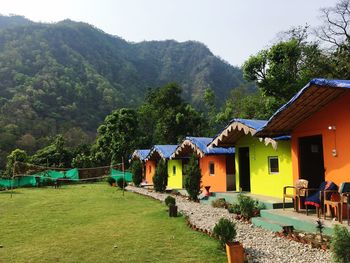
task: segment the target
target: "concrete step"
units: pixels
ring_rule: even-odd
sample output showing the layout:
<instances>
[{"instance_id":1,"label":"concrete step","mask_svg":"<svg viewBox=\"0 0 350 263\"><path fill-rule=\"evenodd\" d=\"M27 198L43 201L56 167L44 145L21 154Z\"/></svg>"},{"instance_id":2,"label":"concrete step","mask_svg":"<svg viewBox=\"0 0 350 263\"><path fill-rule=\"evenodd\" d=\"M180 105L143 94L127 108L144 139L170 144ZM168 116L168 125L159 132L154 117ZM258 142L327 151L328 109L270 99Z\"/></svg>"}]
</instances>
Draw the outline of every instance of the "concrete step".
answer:
<instances>
[{"instance_id":1,"label":"concrete step","mask_svg":"<svg viewBox=\"0 0 350 263\"><path fill-rule=\"evenodd\" d=\"M255 199L259 200L259 202L264 204L267 210L268 209L277 209L282 208L283 204L282 205L282 201L275 198L263 197L251 195L248 193L243 193ZM213 201L219 198L224 198L227 202L232 203L236 202L237 201L237 197L239 193L235 193L229 192L228 193L224 192L212 192L210 197L208 197L204 203L209 204ZM285 203L285 207L288 208L292 208L294 204L290 201L289 201Z\"/></svg>"},{"instance_id":2,"label":"concrete step","mask_svg":"<svg viewBox=\"0 0 350 263\"><path fill-rule=\"evenodd\" d=\"M283 210L260 210L261 218L275 222L282 226L287 225L293 226L296 230L313 233L317 232L316 231L316 223L317 217L312 215L308 216L294 212L288 211L285 213L283 213ZM332 235L333 231L332 227L326 226L325 225L324 232L327 235Z\"/></svg>"},{"instance_id":3,"label":"concrete step","mask_svg":"<svg viewBox=\"0 0 350 263\"><path fill-rule=\"evenodd\" d=\"M255 217L251 220L254 225L274 232L279 232L283 230L283 226L280 222L271 220L267 218L257 217Z\"/></svg>"}]
</instances>

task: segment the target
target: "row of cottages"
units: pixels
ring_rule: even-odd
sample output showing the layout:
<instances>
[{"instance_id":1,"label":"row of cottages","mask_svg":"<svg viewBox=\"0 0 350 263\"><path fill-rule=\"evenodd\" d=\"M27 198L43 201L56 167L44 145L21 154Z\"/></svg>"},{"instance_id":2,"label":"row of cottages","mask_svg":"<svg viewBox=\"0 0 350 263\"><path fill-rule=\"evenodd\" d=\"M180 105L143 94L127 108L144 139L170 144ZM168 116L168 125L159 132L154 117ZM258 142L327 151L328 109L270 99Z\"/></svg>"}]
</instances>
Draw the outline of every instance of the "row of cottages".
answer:
<instances>
[{"instance_id":1,"label":"row of cottages","mask_svg":"<svg viewBox=\"0 0 350 263\"><path fill-rule=\"evenodd\" d=\"M281 198L283 194L283 186L292 185L296 179L305 179L309 181L309 187L316 188L324 181L332 181L339 186L343 182L350 181L350 150L348 136L350 128L350 81L338 80L314 79L309 83L267 121L259 120L234 119L214 138L186 137L180 145L155 145L144 158L145 164L145 182L151 185L157 162L162 158L168 163L168 188L177 189L183 188L183 170L187 163L189 156L194 153L197 157L202 173L202 187L210 186L211 192L242 191L258 195Z\"/></svg>"},{"instance_id":2,"label":"row of cottages","mask_svg":"<svg viewBox=\"0 0 350 263\"><path fill-rule=\"evenodd\" d=\"M257 136L266 137L283 136L281 135L291 134L291 155L293 180L304 179L309 180L309 187L314 188L318 188L323 181L331 181L339 186L344 182L350 182L350 143L349 139L350 123L350 80L342 80L313 79L288 102L278 110L262 128L257 132Z\"/></svg>"}]
</instances>

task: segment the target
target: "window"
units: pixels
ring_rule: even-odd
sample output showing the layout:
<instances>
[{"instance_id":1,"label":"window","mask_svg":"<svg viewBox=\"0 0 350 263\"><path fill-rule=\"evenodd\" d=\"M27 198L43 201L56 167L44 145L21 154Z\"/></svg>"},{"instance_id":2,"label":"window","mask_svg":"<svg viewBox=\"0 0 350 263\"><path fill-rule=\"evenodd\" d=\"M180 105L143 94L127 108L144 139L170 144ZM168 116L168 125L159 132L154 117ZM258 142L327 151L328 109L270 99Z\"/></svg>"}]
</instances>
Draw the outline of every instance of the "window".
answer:
<instances>
[{"instance_id":1,"label":"window","mask_svg":"<svg viewBox=\"0 0 350 263\"><path fill-rule=\"evenodd\" d=\"M270 156L269 158L268 156L269 172L270 174L277 173L279 173L279 164L278 157L276 156Z\"/></svg>"},{"instance_id":2,"label":"window","mask_svg":"<svg viewBox=\"0 0 350 263\"><path fill-rule=\"evenodd\" d=\"M213 176L215 175L215 169L214 162L211 161L209 164L209 167L210 175Z\"/></svg>"},{"instance_id":3,"label":"window","mask_svg":"<svg viewBox=\"0 0 350 263\"><path fill-rule=\"evenodd\" d=\"M151 173L151 166L149 166L149 173Z\"/></svg>"},{"instance_id":4,"label":"window","mask_svg":"<svg viewBox=\"0 0 350 263\"><path fill-rule=\"evenodd\" d=\"M176 174L176 166L173 166L173 176L177 175Z\"/></svg>"}]
</instances>

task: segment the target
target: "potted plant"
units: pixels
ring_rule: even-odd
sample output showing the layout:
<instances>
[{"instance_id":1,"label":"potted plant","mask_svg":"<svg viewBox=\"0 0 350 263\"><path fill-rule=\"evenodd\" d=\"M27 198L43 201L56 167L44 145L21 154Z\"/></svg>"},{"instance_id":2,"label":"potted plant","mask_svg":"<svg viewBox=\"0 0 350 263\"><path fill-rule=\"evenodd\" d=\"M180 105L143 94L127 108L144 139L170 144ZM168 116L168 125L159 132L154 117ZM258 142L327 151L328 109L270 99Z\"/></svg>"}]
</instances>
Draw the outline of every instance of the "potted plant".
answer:
<instances>
[{"instance_id":1,"label":"potted plant","mask_svg":"<svg viewBox=\"0 0 350 263\"><path fill-rule=\"evenodd\" d=\"M225 249L226 248L227 257L228 259L228 263L243 263L244 261L244 249L241 243L235 240L237 232L236 231L236 227L235 223L227 219L223 218L221 218L217 224L215 226L213 230L214 235L219 239L221 249Z\"/></svg>"}]
</instances>

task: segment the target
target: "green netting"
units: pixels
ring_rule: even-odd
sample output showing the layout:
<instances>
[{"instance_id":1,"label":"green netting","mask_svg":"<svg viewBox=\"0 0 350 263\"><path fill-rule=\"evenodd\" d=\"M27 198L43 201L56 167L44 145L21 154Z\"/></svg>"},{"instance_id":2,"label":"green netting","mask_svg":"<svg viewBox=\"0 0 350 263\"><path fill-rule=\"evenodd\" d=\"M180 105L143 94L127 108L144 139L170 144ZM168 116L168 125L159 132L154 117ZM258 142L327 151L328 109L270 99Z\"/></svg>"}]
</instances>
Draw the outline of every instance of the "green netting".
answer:
<instances>
[{"instance_id":1,"label":"green netting","mask_svg":"<svg viewBox=\"0 0 350 263\"><path fill-rule=\"evenodd\" d=\"M118 170L112 169L111 173L111 177L115 179L116 181L120 178L124 178L122 177L124 176L122 171ZM132 173L130 172L125 172L125 180L128 182L132 182Z\"/></svg>"},{"instance_id":2,"label":"green netting","mask_svg":"<svg viewBox=\"0 0 350 263\"><path fill-rule=\"evenodd\" d=\"M77 168L73 168L75 169L68 170L65 175L67 179L68 178L72 180L79 180L79 173Z\"/></svg>"},{"instance_id":3,"label":"green netting","mask_svg":"<svg viewBox=\"0 0 350 263\"><path fill-rule=\"evenodd\" d=\"M35 176L24 176L20 177L17 177L12 180L13 179L0 179L0 186L3 187L7 188L16 187L33 186L33 187L37 186L37 181Z\"/></svg>"},{"instance_id":4,"label":"green netting","mask_svg":"<svg viewBox=\"0 0 350 263\"><path fill-rule=\"evenodd\" d=\"M17 177L12 180L13 179L8 179L0 178L0 187L10 188L13 187L17 188L18 187L22 187L29 186L34 187L38 185L38 180L42 183L49 178L50 179L54 181L60 178L65 178L73 180L79 180L79 173L77 168L66 171L65 173L63 172L58 171L50 170L32 175L28 176L25 176ZM39 177L39 180L35 179Z\"/></svg>"}]
</instances>

